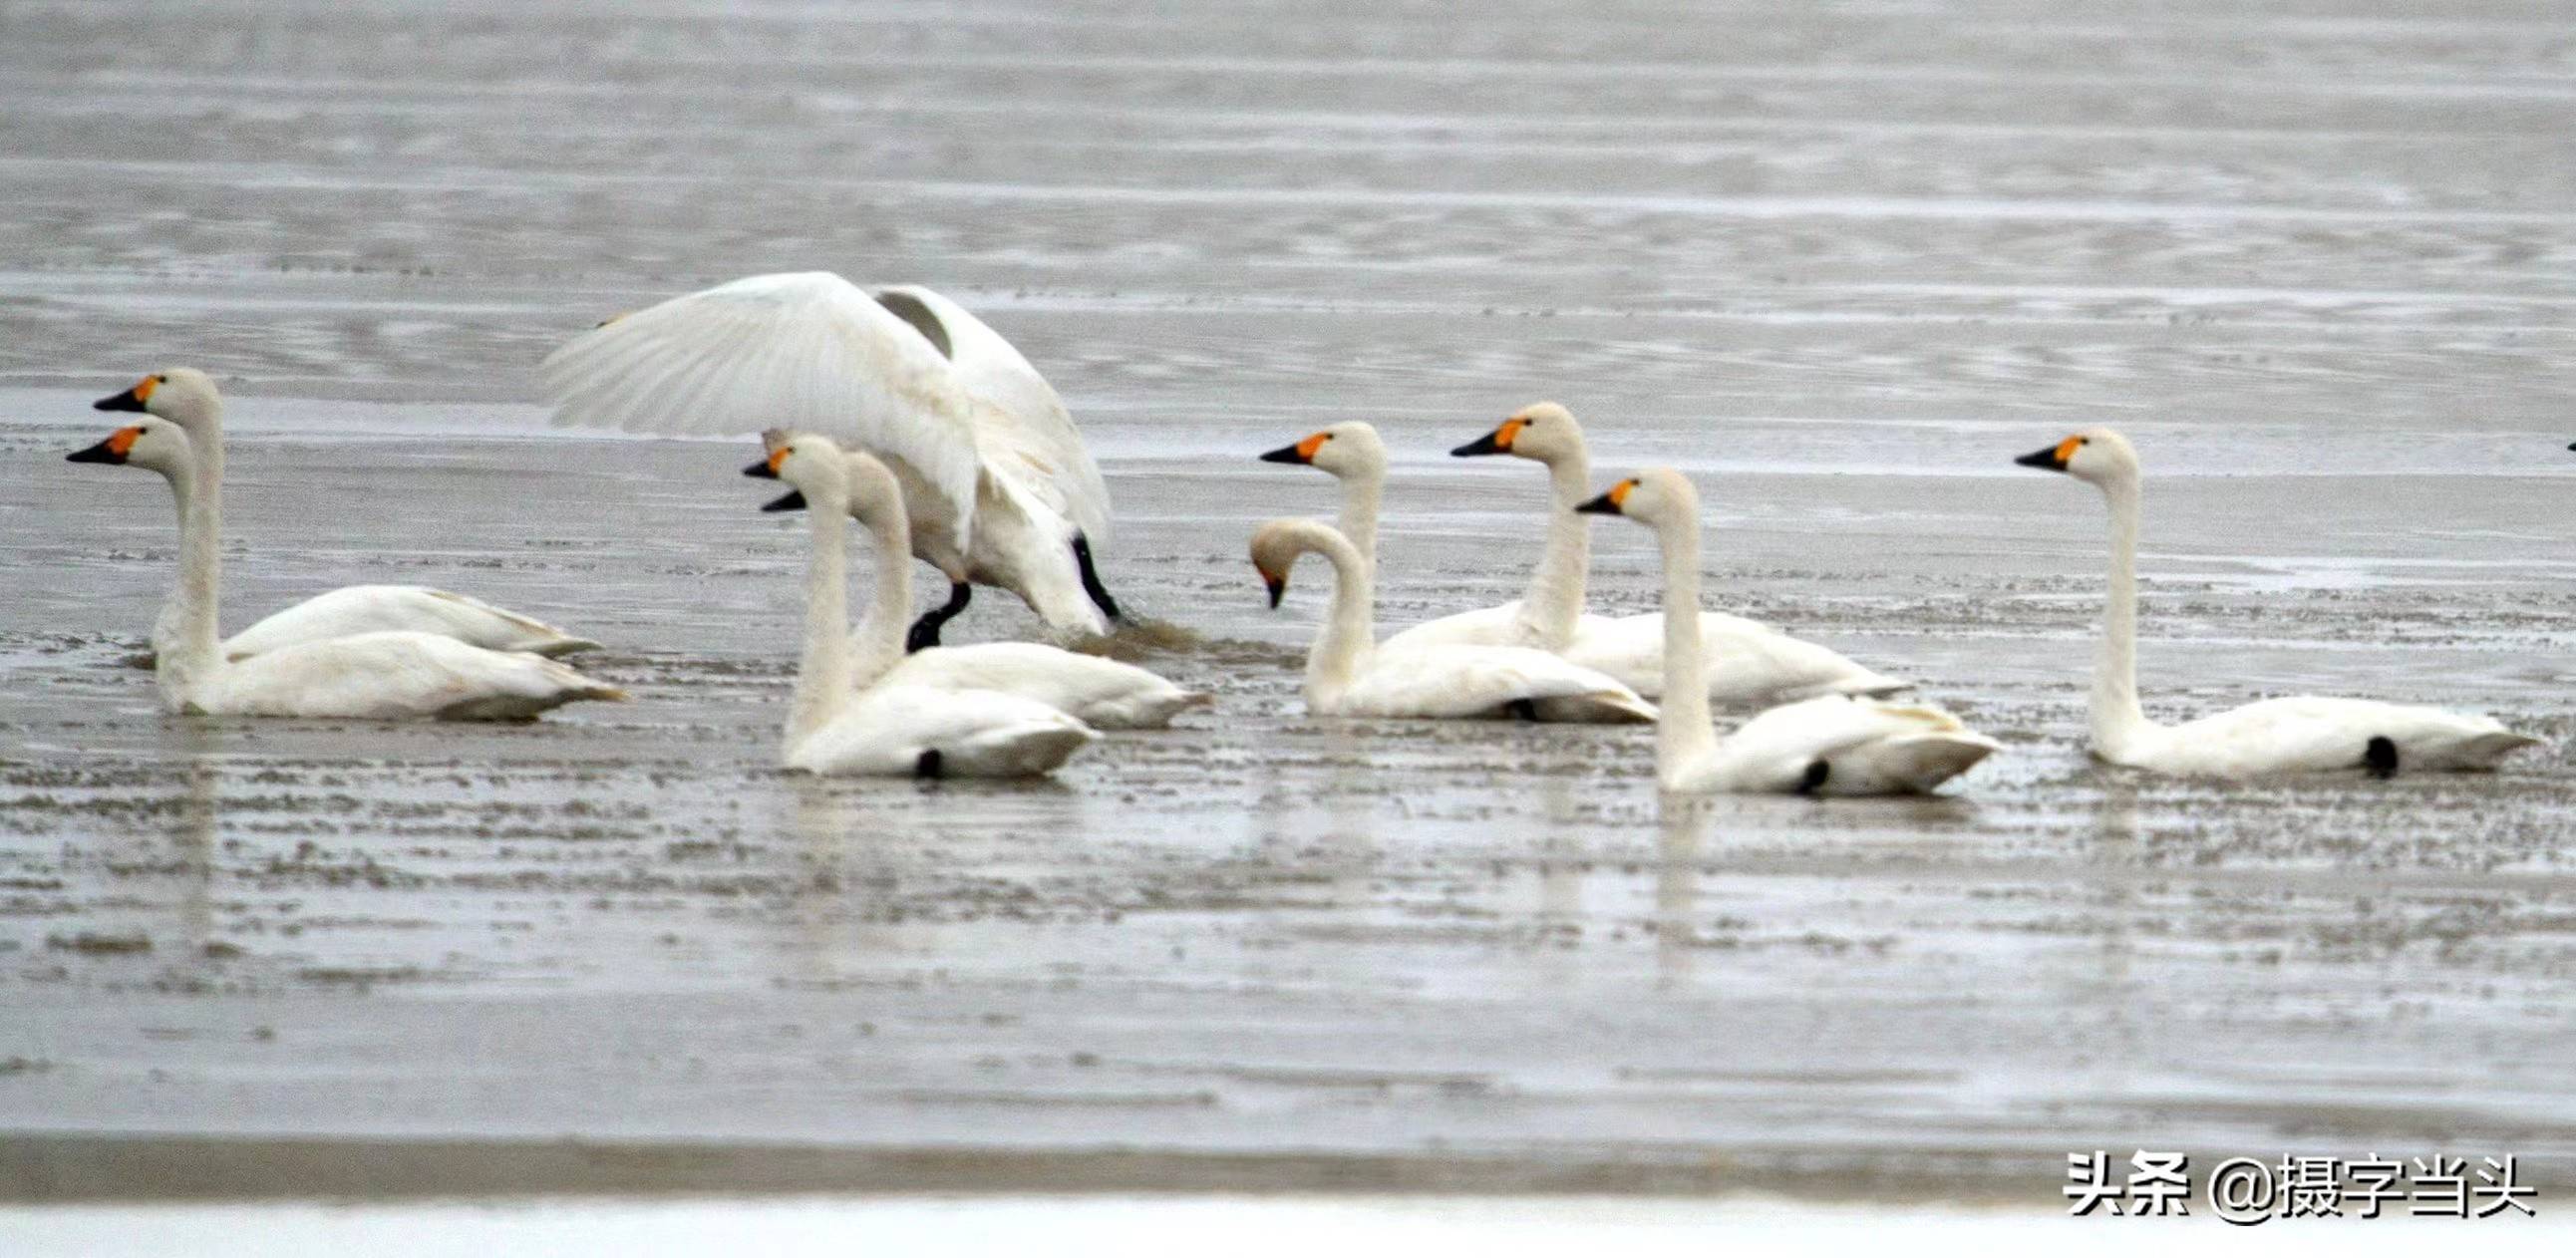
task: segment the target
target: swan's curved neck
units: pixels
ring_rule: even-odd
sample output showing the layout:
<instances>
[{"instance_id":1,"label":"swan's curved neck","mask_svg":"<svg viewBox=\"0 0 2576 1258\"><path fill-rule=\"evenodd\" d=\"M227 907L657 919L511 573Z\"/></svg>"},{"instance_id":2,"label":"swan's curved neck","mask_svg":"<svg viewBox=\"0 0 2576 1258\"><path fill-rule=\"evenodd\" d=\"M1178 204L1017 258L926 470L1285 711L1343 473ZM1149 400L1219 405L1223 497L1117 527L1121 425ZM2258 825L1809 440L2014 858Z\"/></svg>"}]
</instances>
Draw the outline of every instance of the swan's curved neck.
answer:
<instances>
[{"instance_id":1,"label":"swan's curved neck","mask_svg":"<svg viewBox=\"0 0 2576 1258\"><path fill-rule=\"evenodd\" d=\"M1309 652L1306 679L1306 693L1310 707L1331 707L1365 666L1374 649L1372 569L1366 558L1348 539L1336 533L1319 533L1313 540L1312 549L1324 555L1335 569L1335 589L1328 617Z\"/></svg>"},{"instance_id":2,"label":"swan's curved neck","mask_svg":"<svg viewBox=\"0 0 2576 1258\"><path fill-rule=\"evenodd\" d=\"M902 660L914 600L910 527L904 510L880 511L869 526L873 534L875 577L869 603L851 637L851 685L862 688L873 683Z\"/></svg>"},{"instance_id":3,"label":"swan's curved neck","mask_svg":"<svg viewBox=\"0 0 2576 1258\"><path fill-rule=\"evenodd\" d=\"M1373 567L1377 557L1377 544L1385 470L1382 465L1348 472L1341 477L1343 484L1342 502L1336 526L1361 557Z\"/></svg>"},{"instance_id":4,"label":"swan's curved neck","mask_svg":"<svg viewBox=\"0 0 2576 1258\"><path fill-rule=\"evenodd\" d=\"M221 486L224 457L220 407L208 406L186 426L190 461L186 474L169 478L180 515L181 551L177 581L156 625L156 678L165 706L174 712L191 709L222 666L219 623L221 560Z\"/></svg>"},{"instance_id":5,"label":"swan's curved neck","mask_svg":"<svg viewBox=\"0 0 2576 1258\"><path fill-rule=\"evenodd\" d=\"M811 532L811 553L807 587L807 607L804 646L785 733L789 750L827 723L848 697L851 686L847 634L847 495L807 493Z\"/></svg>"},{"instance_id":6,"label":"swan's curved neck","mask_svg":"<svg viewBox=\"0 0 2576 1258\"><path fill-rule=\"evenodd\" d=\"M1657 531L1664 571L1664 686L1657 726L1657 767L1659 783L1667 789L1676 789L1716 755L1717 747L1705 681L1699 594L1700 536L1695 512L1688 516L1659 522Z\"/></svg>"},{"instance_id":7,"label":"swan's curved neck","mask_svg":"<svg viewBox=\"0 0 2576 1258\"><path fill-rule=\"evenodd\" d=\"M2123 762L2158 728L2144 716L2137 693L2135 640L2137 603L2136 558L2140 509L2140 487L2133 478L2104 485L2111 515L2111 555L2106 616L2090 701L2091 740L2096 751L2116 762Z\"/></svg>"},{"instance_id":8,"label":"swan's curved neck","mask_svg":"<svg viewBox=\"0 0 2576 1258\"><path fill-rule=\"evenodd\" d=\"M1548 461L1551 489L1546 546L1518 615L1522 627L1542 649L1559 650L1571 642L1584 605L1590 552L1590 522L1574 510L1591 493L1588 455L1580 449Z\"/></svg>"}]
</instances>

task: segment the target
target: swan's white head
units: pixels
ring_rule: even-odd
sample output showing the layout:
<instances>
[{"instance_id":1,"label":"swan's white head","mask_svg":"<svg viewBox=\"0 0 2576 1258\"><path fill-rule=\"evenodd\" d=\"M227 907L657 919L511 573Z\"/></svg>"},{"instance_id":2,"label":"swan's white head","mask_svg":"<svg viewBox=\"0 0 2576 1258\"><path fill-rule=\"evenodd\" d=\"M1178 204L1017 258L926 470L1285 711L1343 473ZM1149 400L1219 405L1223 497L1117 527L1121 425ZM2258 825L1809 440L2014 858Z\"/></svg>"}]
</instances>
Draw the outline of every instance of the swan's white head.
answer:
<instances>
[{"instance_id":1,"label":"swan's white head","mask_svg":"<svg viewBox=\"0 0 2576 1258\"><path fill-rule=\"evenodd\" d=\"M1286 591L1288 577L1298 557L1323 548L1322 535L1330 532L1330 528L1316 521L1295 519L1272 520L1257 529L1250 542L1250 555L1267 588L1270 606L1275 609L1279 606Z\"/></svg>"},{"instance_id":2,"label":"swan's white head","mask_svg":"<svg viewBox=\"0 0 2576 1258\"><path fill-rule=\"evenodd\" d=\"M2094 427L2067 437L2055 445L2015 459L2019 465L2064 472L2100 487L2135 482L2141 468L2133 447L2118 431L2107 427Z\"/></svg>"},{"instance_id":3,"label":"swan's white head","mask_svg":"<svg viewBox=\"0 0 2576 1258\"><path fill-rule=\"evenodd\" d=\"M767 457L743 469L746 476L787 481L794 491L762 507L765 512L804 510L812 500L846 510L849 502L848 456L830 439L809 433L769 430L762 435Z\"/></svg>"},{"instance_id":4,"label":"swan's white head","mask_svg":"<svg viewBox=\"0 0 2576 1258\"><path fill-rule=\"evenodd\" d=\"M1696 526L1700 503L1694 486L1680 471L1669 468L1657 468L1638 473L1613 485L1608 491L1575 507L1578 513L1617 515L1631 518L1654 528L1676 523Z\"/></svg>"},{"instance_id":5,"label":"swan's white head","mask_svg":"<svg viewBox=\"0 0 2576 1258\"><path fill-rule=\"evenodd\" d=\"M221 398L212 378L195 368L177 367L147 375L124 392L94 402L94 410L141 413L168 419L190 429L203 420L219 412Z\"/></svg>"},{"instance_id":6,"label":"swan's white head","mask_svg":"<svg viewBox=\"0 0 2576 1258\"><path fill-rule=\"evenodd\" d=\"M1562 458L1583 454L1585 447L1583 430L1567 408L1554 402L1538 402L1513 413L1486 436L1452 450L1453 456L1508 455L1551 464Z\"/></svg>"},{"instance_id":7,"label":"swan's white head","mask_svg":"<svg viewBox=\"0 0 2576 1258\"><path fill-rule=\"evenodd\" d=\"M1344 421L1313 433L1293 444L1266 452L1259 456L1262 461L1313 466L1337 477L1382 474L1387 463L1385 448L1375 428L1364 421Z\"/></svg>"},{"instance_id":8,"label":"swan's white head","mask_svg":"<svg viewBox=\"0 0 2576 1258\"><path fill-rule=\"evenodd\" d=\"M119 429L100 442L67 456L67 461L127 465L148 469L175 481L185 478L190 468L191 445L185 431L169 420L148 416L134 424Z\"/></svg>"}]
</instances>

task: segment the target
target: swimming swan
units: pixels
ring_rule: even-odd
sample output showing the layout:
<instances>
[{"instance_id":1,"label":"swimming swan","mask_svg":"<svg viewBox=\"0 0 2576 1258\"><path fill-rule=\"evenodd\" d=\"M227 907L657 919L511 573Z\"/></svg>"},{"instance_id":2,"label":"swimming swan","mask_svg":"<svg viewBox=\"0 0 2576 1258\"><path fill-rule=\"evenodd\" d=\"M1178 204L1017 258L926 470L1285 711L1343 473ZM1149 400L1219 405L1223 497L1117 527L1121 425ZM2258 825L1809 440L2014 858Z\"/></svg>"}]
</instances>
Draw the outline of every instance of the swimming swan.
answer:
<instances>
[{"instance_id":1,"label":"swimming swan","mask_svg":"<svg viewBox=\"0 0 2576 1258\"><path fill-rule=\"evenodd\" d=\"M1928 792L2001 748L1998 742L1968 729L1956 716L1931 705L1896 705L1860 696L1826 695L1770 708L1747 720L1723 740L1714 735L1702 671L1706 667L1700 617L1667 615L1663 619L1664 701L1657 732L1657 778L1664 791L1873 795ZM1671 468L1644 472L1573 508L1570 513L1625 515L1654 529L1663 556L1666 610L1695 608L1699 590L1699 498L1689 480Z\"/></svg>"},{"instance_id":2,"label":"swimming swan","mask_svg":"<svg viewBox=\"0 0 2576 1258\"><path fill-rule=\"evenodd\" d=\"M1251 541L1251 556L1277 608L1294 562L1305 553L1321 553L1334 566L1336 583L1328 618L1309 652L1304 689L1308 710L1315 715L1422 718L1525 717L1580 721L1647 721L1656 710L1616 680L1530 648L1441 644L1394 649L1374 644L1370 564L1345 536L1320 520L1275 520L1262 526Z\"/></svg>"},{"instance_id":3,"label":"swimming swan","mask_svg":"<svg viewBox=\"0 0 2576 1258\"><path fill-rule=\"evenodd\" d=\"M1211 702L1210 695L1186 690L1143 668L1039 643L1002 642L905 651L905 628L912 602L912 562L908 518L897 479L882 462L862 451L845 451L850 512L873 536L877 577L870 602L850 640L854 685L862 689L876 684L925 686L947 690L994 690L1042 702L1099 729L1165 728L1179 712ZM772 450L794 441L826 446L827 437L770 431L763 440Z\"/></svg>"},{"instance_id":4,"label":"swimming swan","mask_svg":"<svg viewBox=\"0 0 2576 1258\"><path fill-rule=\"evenodd\" d=\"M2240 778L2273 774L2362 768L2384 778L2406 769L2489 769L2505 754L2540 741L2508 730L2493 718L2373 701L2304 696L2269 699L2172 727L2158 724L2143 715L2135 681L2136 549L2141 497L2141 467L2131 444L2113 429L2096 427L2014 460L2020 465L2068 473L2099 488L2110 505L2112 550L2106 623L2090 700L2091 748L2103 761L2171 774Z\"/></svg>"},{"instance_id":5,"label":"swimming swan","mask_svg":"<svg viewBox=\"0 0 2576 1258\"><path fill-rule=\"evenodd\" d=\"M853 684L847 617L846 535L850 508L845 458L831 443L797 437L780 444L765 459L744 469L748 476L786 480L796 491L763 509L781 512L806 504L812 538L804 644L781 756L787 767L831 775L1022 777L1048 774L1097 736L1085 723L1037 701L988 690L952 690L880 682L861 690Z\"/></svg>"},{"instance_id":6,"label":"swimming swan","mask_svg":"<svg viewBox=\"0 0 2576 1258\"><path fill-rule=\"evenodd\" d=\"M915 621L911 646L936 645L942 624L967 606L973 584L998 586L1019 595L1053 632L1101 634L1120 613L1093 565L1092 548L1109 540L1109 499L1105 484L1056 392L1004 338L945 297L917 285L865 290L832 273L754 275L603 322L552 352L542 364L543 386L559 424L662 433L747 434L773 428L820 433L870 450L899 476L911 518L914 554L940 568L951 582L949 602Z\"/></svg>"},{"instance_id":7,"label":"swimming swan","mask_svg":"<svg viewBox=\"0 0 2576 1258\"><path fill-rule=\"evenodd\" d=\"M156 471L171 486L180 519L181 561L176 585L156 624L156 677L164 708L173 713L363 719L522 719L577 699L625 699L622 691L586 678L564 664L531 653L494 651L423 631L379 631L284 646L239 660L224 659L217 637L220 572L220 494L200 491L190 465L192 441L174 422L148 417L69 457L72 462L128 464Z\"/></svg>"},{"instance_id":8,"label":"swimming swan","mask_svg":"<svg viewBox=\"0 0 2576 1258\"><path fill-rule=\"evenodd\" d=\"M295 644L376 631L405 630L432 633L489 649L558 656L595 648L600 644L543 622L466 596L426 586L372 584L342 587L278 611L224 641L221 651L226 659L239 660ZM199 370L180 368L150 375L125 392L94 403L95 410L144 413L178 424L192 449L177 454L198 498L211 501L220 492L223 464L222 401L213 381Z\"/></svg>"},{"instance_id":9,"label":"swimming swan","mask_svg":"<svg viewBox=\"0 0 2576 1258\"><path fill-rule=\"evenodd\" d=\"M1524 599L1432 620L1399 631L1383 645L1390 648L1442 643L1523 646L1552 651L1576 663L1614 677L1647 698L1659 698L1663 681L1660 613L1613 617L1583 611L1591 550L1588 531L1570 510L1588 494L1590 473L1583 435L1570 413L1554 403L1539 403L1510 417L1492 433L1452 452L1459 456L1506 453L1543 462L1550 470L1552 494L1545 550ZM1881 694L1903 689L1909 684L1874 672L1833 651L1742 617L1704 611L1703 638L1709 651L1704 672L1711 700L1732 706L1761 704L1822 693ZM1335 475L1343 483L1342 528L1371 560L1386 464L1383 445L1372 426L1351 420L1261 456L1265 461L1308 464Z\"/></svg>"}]
</instances>

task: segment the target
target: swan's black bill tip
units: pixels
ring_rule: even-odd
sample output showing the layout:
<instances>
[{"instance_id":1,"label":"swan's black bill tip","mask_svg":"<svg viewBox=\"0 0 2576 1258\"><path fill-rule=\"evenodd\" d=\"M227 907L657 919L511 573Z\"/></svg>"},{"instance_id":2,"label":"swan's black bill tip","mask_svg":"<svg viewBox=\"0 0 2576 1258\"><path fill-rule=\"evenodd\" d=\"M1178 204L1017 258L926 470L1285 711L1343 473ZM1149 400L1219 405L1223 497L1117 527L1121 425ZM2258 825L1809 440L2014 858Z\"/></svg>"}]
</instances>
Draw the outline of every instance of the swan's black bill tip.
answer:
<instances>
[{"instance_id":1,"label":"swan's black bill tip","mask_svg":"<svg viewBox=\"0 0 2576 1258\"><path fill-rule=\"evenodd\" d=\"M766 513L772 513L805 510L809 505L800 490L791 492L765 505L761 510Z\"/></svg>"},{"instance_id":2,"label":"swan's black bill tip","mask_svg":"<svg viewBox=\"0 0 2576 1258\"><path fill-rule=\"evenodd\" d=\"M1293 444L1265 452L1258 456L1260 461L1283 464L1300 465L1308 464L1312 461L1301 449L1299 445Z\"/></svg>"},{"instance_id":3,"label":"swan's black bill tip","mask_svg":"<svg viewBox=\"0 0 2576 1258\"><path fill-rule=\"evenodd\" d=\"M2067 470L2067 463L2059 457L2059 446L2052 446L2018 457L2012 461L2017 465L2061 472Z\"/></svg>"},{"instance_id":4,"label":"swan's black bill tip","mask_svg":"<svg viewBox=\"0 0 2576 1258\"><path fill-rule=\"evenodd\" d=\"M112 438L67 455L66 461L76 463L122 464L126 461L125 456L114 448Z\"/></svg>"},{"instance_id":5,"label":"swan's black bill tip","mask_svg":"<svg viewBox=\"0 0 2576 1258\"><path fill-rule=\"evenodd\" d=\"M1264 582L1266 587L1269 608L1276 610L1281 604L1286 590L1286 582L1284 578L1273 578L1265 575Z\"/></svg>"},{"instance_id":6,"label":"swan's black bill tip","mask_svg":"<svg viewBox=\"0 0 2576 1258\"><path fill-rule=\"evenodd\" d=\"M1575 513L1605 515L1623 515L1620 504L1607 492L1574 507Z\"/></svg>"},{"instance_id":7,"label":"swan's black bill tip","mask_svg":"<svg viewBox=\"0 0 2576 1258\"><path fill-rule=\"evenodd\" d=\"M1499 442L1495 433L1489 433L1475 440L1457 447L1450 452L1453 457L1468 457L1503 454L1508 452Z\"/></svg>"},{"instance_id":8,"label":"swan's black bill tip","mask_svg":"<svg viewBox=\"0 0 2576 1258\"><path fill-rule=\"evenodd\" d=\"M147 410L144 400L136 394L135 389L130 389L109 397L100 399L93 403L94 410L141 413Z\"/></svg>"},{"instance_id":9,"label":"swan's black bill tip","mask_svg":"<svg viewBox=\"0 0 2576 1258\"><path fill-rule=\"evenodd\" d=\"M763 479L778 479L778 475L768 460L764 459L742 468L742 474L748 477Z\"/></svg>"}]
</instances>

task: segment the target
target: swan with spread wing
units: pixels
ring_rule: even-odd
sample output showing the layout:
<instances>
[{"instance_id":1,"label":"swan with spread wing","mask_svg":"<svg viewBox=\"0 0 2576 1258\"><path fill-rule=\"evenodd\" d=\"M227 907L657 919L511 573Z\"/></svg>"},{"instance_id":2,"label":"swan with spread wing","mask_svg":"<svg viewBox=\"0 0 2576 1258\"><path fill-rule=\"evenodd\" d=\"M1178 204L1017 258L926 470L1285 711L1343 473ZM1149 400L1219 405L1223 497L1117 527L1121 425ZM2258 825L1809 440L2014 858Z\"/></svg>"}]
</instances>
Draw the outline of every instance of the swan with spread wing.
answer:
<instances>
[{"instance_id":1,"label":"swan with spread wing","mask_svg":"<svg viewBox=\"0 0 2576 1258\"><path fill-rule=\"evenodd\" d=\"M913 622L908 647L937 646L942 625L968 605L973 585L997 586L1017 594L1056 633L1103 633L1120 613L1093 565L1092 547L1108 541L1109 498L1102 478L1056 392L1006 339L943 295L914 285L865 289L833 273L809 272L748 277L612 319L558 348L542 365L543 386L559 424L667 434L751 434L774 428L814 432L866 449L897 474L910 517L913 552L949 577L949 600Z\"/></svg>"}]
</instances>

